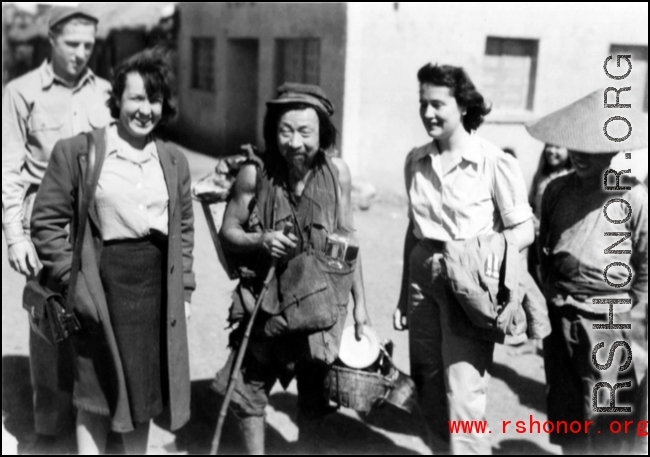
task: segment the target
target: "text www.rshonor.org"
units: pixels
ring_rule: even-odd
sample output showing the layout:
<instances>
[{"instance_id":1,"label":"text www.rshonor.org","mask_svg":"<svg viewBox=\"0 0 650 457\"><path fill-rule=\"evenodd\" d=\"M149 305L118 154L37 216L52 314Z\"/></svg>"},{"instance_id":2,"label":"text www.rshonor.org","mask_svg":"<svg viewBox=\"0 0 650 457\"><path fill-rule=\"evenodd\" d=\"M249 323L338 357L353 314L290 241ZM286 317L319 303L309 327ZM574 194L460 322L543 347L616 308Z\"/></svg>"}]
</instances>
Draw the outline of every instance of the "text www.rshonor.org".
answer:
<instances>
[{"instance_id":1,"label":"text www.rshonor.org","mask_svg":"<svg viewBox=\"0 0 650 457\"><path fill-rule=\"evenodd\" d=\"M502 421L502 425L501 429L502 433L514 431L519 434L540 434L544 433L577 434L588 433L590 429L593 425L593 421L539 421L534 419L531 414L528 421L520 420L514 422L508 420ZM648 436L648 421L636 421L628 420L624 421L612 420L607 430L598 430L597 433L625 434L634 433L640 437L644 437ZM453 434L472 433L493 433L488 427L487 421L448 421L449 432Z\"/></svg>"}]
</instances>

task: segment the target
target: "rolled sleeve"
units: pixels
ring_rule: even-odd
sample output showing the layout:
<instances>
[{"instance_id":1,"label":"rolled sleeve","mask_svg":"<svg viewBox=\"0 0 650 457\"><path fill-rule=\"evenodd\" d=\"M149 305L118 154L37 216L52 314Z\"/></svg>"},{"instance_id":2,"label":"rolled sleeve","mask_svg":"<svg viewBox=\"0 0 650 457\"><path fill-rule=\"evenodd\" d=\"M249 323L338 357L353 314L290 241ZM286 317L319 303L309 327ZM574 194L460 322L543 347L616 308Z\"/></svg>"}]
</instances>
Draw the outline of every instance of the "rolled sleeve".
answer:
<instances>
[{"instance_id":1,"label":"rolled sleeve","mask_svg":"<svg viewBox=\"0 0 650 457\"><path fill-rule=\"evenodd\" d=\"M25 191L25 187L22 178L22 170L27 156L26 139L26 120L28 116L28 111L20 96L10 85L4 93L2 101L2 188L3 226L8 246L15 244L25 239L22 221L23 217L22 210L22 203Z\"/></svg>"},{"instance_id":2,"label":"rolled sleeve","mask_svg":"<svg viewBox=\"0 0 650 457\"><path fill-rule=\"evenodd\" d=\"M505 228L508 228L523 223L532 217L532 210L528 202L526 186L521 170L516 159L509 155L505 154L500 154L496 160L494 178L494 197Z\"/></svg>"}]
</instances>

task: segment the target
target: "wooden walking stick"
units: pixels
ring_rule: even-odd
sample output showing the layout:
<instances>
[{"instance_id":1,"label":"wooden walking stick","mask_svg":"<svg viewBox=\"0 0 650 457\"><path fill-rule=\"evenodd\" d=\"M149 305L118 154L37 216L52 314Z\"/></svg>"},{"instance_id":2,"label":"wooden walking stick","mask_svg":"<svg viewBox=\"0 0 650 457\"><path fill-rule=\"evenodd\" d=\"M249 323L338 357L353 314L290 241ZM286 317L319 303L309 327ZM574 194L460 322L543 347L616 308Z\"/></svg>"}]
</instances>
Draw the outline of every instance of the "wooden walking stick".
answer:
<instances>
[{"instance_id":1,"label":"wooden walking stick","mask_svg":"<svg viewBox=\"0 0 650 457\"><path fill-rule=\"evenodd\" d=\"M235 387L235 381L240 374L240 370L250 337L255 319L270 283L275 275L277 262L277 258L273 258L262 288L254 307L238 350L237 356L234 367L231 373L226 393L220 411L217 425L214 437L212 442L211 455L217 455L223 427L227 413L229 404ZM282 231L285 236L291 232L293 224L287 223Z\"/></svg>"}]
</instances>

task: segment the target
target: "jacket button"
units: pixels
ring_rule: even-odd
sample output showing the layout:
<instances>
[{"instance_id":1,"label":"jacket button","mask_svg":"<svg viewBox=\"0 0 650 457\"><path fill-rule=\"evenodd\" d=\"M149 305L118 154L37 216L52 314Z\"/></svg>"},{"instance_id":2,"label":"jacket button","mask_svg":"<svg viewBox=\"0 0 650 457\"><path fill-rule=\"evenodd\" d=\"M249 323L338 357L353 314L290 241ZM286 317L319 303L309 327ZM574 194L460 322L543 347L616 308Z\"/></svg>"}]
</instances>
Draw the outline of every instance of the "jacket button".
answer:
<instances>
[{"instance_id":1,"label":"jacket button","mask_svg":"<svg viewBox=\"0 0 650 457\"><path fill-rule=\"evenodd\" d=\"M175 327L177 322L176 319L172 319L171 322L171 326L174 327Z\"/></svg>"}]
</instances>

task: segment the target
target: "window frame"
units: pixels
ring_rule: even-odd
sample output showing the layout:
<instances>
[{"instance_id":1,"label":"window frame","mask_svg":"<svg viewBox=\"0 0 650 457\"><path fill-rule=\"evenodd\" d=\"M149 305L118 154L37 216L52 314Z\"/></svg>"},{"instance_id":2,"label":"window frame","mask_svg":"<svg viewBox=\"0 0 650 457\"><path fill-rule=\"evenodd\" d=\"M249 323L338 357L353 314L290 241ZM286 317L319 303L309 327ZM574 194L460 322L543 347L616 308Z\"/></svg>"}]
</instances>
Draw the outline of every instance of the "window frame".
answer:
<instances>
[{"instance_id":1,"label":"window frame","mask_svg":"<svg viewBox=\"0 0 650 457\"><path fill-rule=\"evenodd\" d=\"M482 69L484 82L483 86L483 94L493 105L496 113L500 113L502 117L506 118L513 117L522 118L525 122L528 118L532 118L535 108L536 84L538 69L539 50L540 46L540 40L536 38L524 38L493 36L491 35L486 37ZM526 84L527 90L523 106L511 107L500 105L501 99L492 96L495 94L490 93L492 88L485 85L486 73L486 58L490 57L513 56L520 55L530 58L530 67L528 72ZM521 54L514 52L507 52L506 47L521 49Z\"/></svg>"},{"instance_id":2,"label":"window frame","mask_svg":"<svg viewBox=\"0 0 650 457\"><path fill-rule=\"evenodd\" d=\"M191 37L191 56L192 60L191 65L190 84L190 88L194 90L212 93L216 93L215 55L216 51L216 38L207 36L197 37ZM205 59L206 55L210 58Z\"/></svg>"}]
</instances>

